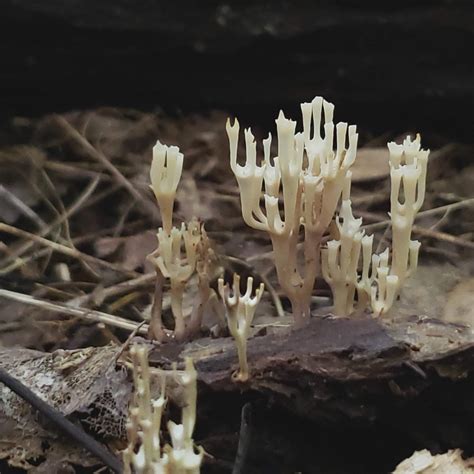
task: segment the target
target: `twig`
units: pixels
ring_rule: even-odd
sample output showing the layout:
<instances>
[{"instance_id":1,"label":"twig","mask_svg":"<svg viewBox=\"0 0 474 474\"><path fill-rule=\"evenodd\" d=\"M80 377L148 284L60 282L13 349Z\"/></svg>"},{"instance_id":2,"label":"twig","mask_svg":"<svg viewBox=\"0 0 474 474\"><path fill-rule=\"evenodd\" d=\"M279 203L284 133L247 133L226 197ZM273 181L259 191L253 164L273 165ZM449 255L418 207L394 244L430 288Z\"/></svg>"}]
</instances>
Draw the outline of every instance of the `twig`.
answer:
<instances>
[{"instance_id":1,"label":"twig","mask_svg":"<svg viewBox=\"0 0 474 474\"><path fill-rule=\"evenodd\" d=\"M150 272L133 279L127 280L109 287L96 290L89 294L79 296L68 301L68 306L82 306L92 300L100 302L104 301L107 297L116 296L129 291L132 291L140 287L150 285L155 281L156 276L155 272Z\"/></svg>"},{"instance_id":2,"label":"twig","mask_svg":"<svg viewBox=\"0 0 474 474\"><path fill-rule=\"evenodd\" d=\"M37 307L42 309L77 317L97 323L103 323L115 327L131 331L135 331L139 324L128 320L124 318L99 311L85 308L74 308L63 304L50 302L28 295L8 290L0 289L0 297ZM148 325L144 325L139 328L139 334L147 335L148 330Z\"/></svg>"},{"instance_id":3,"label":"twig","mask_svg":"<svg viewBox=\"0 0 474 474\"><path fill-rule=\"evenodd\" d=\"M0 223L0 232L4 232L21 237L29 239L48 247L53 250L71 257L104 267L127 275L133 277L140 275L136 272L125 269L122 266L108 262L84 253L74 248L71 248L66 246L49 240L18 228L2 223ZM0 269L0 275L5 274L12 270L8 268Z\"/></svg>"},{"instance_id":4,"label":"twig","mask_svg":"<svg viewBox=\"0 0 474 474\"><path fill-rule=\"evenodd\" d=\"M136 205L136 201L132 200L127 205L121 216L119 218L116 226L114 230L112 235L113 237L117 237L121 235L127 218L132 210L135 206Z\"/></svg>"},{"instance_id":5,"label":"twig","mask_svg":"<svg viewBox=\"0 0 474 474\"><path fill-rule=\"evenodd\" d=\"M439 240L448 242L455 245L471 249L474 249L474 242L469 241L460 237L452 235L448 233L434 230L434 227L428 228L424 228L419 226L413 225L413 232L420 235L433 238ZM375 214L365 211L361 212L355 212L355 214L371 220L377 220L379 216ZM384 236L386 235L388 230L390 227L390 220L384 232ZM444 218L449 211L447 208L443 217ZM366 230L370 225L365 227ZM379 249L378 248L376 252L377 254Z\"/></svg>"},{"instance_id":6,"label":"twig","mask_svg":"<svg viewBox=\"0 0 474 474\"><path fill-rule=\"evenodd\" d=\"M87 201L83 207L82 210L86 209L98 203L104 199L112 195L117 192L122 190L121 186L115 183L109 185L104 189L103 189L98 192Z\"/></svg>"},{"instance_id":7,"label":"twig","mask_svg":"<svg viewBox=\"0 0 474 474\"><path fill-rule=\"evenodd\" d=\"M443 225L444 223L447 219L450 214L450 209L448 209L438 221L430 227L431 230L435 230Z\"/></svg>"},{"instance_id":8,"label":"twig","mask_svg":"<svg viewBox=\"0 0 474 474\"><path fill-rule=\"evenodd\" d=\"M61 215L50 224L45 226L38 235L43 238L50 233L52 229L56 227L60 224L65 221L81 208L82 204L89 198L94 191L100 180L100 176L96 176L96 178L90 182L72 206L71 206ZM16 249L12 254L10 261L19 257L33 246L33 241L30 240L22 246ZM8 264L8 261L1 261L0 266L2 267ZM13 267L10 271L14 269Z\"/></svg>"},{"instance_id":9,"label":"twig","mask_svg":"<svg viewBox=\"0 0 474 474\"><path fill-rule=\"evenodd\" d=\"M471 249L474 249L474 242L469 241L459 237L443 232L417 226L413 226L413 232L427 237L431 237L435 239L445 241L453 244L454 245L460 246Z\"/></svg>"},{"instance_id":10,"label":"twig","mask_svg":"<svg viewBox=\"0 0 474 474\"><path fill-rule=\"evenodd\" d=\"M57 229L52 229L55 233L55 237L51 239L72 247L69 223L66 213L66 209L60 194L45 169L41 168L39 172L47 188L56 202L56 206L54 207L54 211L57 215L57 218L61 220L62 225L57 227ZM49 263L52 253L53 252L49 252L48 256L42 264L41 267L40 273L44 273ZM81 264L89 271L97 277L99 277L85 263L81 261ZM62 232L64 232L64 237L62 236ZM63 220L62 216L66 216Z\"/></svg>"},{"instance_id":11,"label":"twig","mask_svg":"<svg viewBox=\"0 0 474 474\"><path fill-rule=\"evenodd\" d=\"M448 211L452 211L474 205L474 197L463 201L420 212L419 212L415 218L416 220L422 217L427 217ZM373 231L383 229L392 223L390 219L380 221L362 226L360 227L366 231ZM263 252L257 255L247 258L247 262L256 261L266 258L270 258L273 253L273 251ZM370 213L354 211L354 214L360 216L367 215ZM321 243L324 243L331 238L330 236L324 236ZM300 249L302 244L298 242L297 248Z\"/></svg>"},{"instance_id":12,"label":"twig","mask_svg":"<svg viewBox=\"0 0 474 474\"><path fill-rule=\"evenodd\" d=\"M113 360L113 362L115 365L123 353L128 347L133 339L138 333L141 327L144 326L145 322L146 321L142 321L141 323L136 326L136 327L131 333L126 340L122 345L120 349L116 355Z\"/></svg>"},{"instance_id":13,"label":"twig","mask_svg":"<svg viewBox=\"0 0 474 474\"><path fill-rule=\"evenodd\" d=\"M417 220L422 217L426 217L434 215L448 211L452 212L452 211L466 207L473 206L474 204L474 198L470 198L459 202L431 209L424 211L418 213L415 219ZM391 219L387 219L382 221L362 226L362 230L363 229L367 231L372 231L380 229L386 226L391 223Z\"/></svg>"},{"instance_id":14,"label":"twig","mask_svg":"<svg viewBox=\"0 0 474 474\"><path fill-rule=\"evenodd\" d=\"M123 473L123 467L119 458L114 455L101 444L69 420L60 412L40 398L35 393L14 377L9 374L2 368L0 368L0 381L51 421L55 426L82 446L116 473Z\"/></svg>"},{"instance_id":15,"label":"twig","mask_svg":"<svg viewBox=\"0 0 474 474\"><path fill-rule=\"evenodd\" d=\"M87 243L105 235L106 236L110 234L114 230L115 226L112 228L107 228L94 232L79 236L72 239L73 244L76 245ZM8 269L10 272L17 268L46 255L50 252L50 248L42 248L23 258L12 264ZM129 231L142 228L145 222L144 218L127 224L127 230ZM5 244L1 250L10 255L11 253Z\"/></svg>"},{"instance_id":16,"label":"twig","mask_svg":"<svg viewBox=\"0 0 474 474\"><path fill-rule=\"evenodd\" d=\"M97 171L94 171L90 169L85 169L81 167L63 163L47 160L44 164L45 169L49 169L55 172L61 173L62 176L66 176L71 179L83 180L85 178L93 178L97 175ZM108 182L112 181L112 177L107 174L104 174L102 180Z\"/></svg>"},{"instance_id":17,"label":"twig","mask_svg":"<svg viewBox=\"0 0 474 474\"><path fill-rule=\"evenodd\" d=\"M10 204L17 208L20 212L31 220L40 228L46 226L46 223L42 220L40 216L29 207L20 199L17 196L2 185L0 185L0 195L10 202Z\"/></svg>"},{"instance_id":18,"label":"twig","mask_svg":"<svg viewBox=\"0 0 474 474\"><path fill-rule=\"evenodd\" d=\"M115 177L116 181L122 185L136 200L143 203L143 204L152 215L157 216L157 207L144 197L132 184L111 162L102 152L98 150L67 121L62 116L56 116L56 121L59 126L64 129L73 140L79 145L80 145L89 157L102 164Z\"/></svg>"}]
</instances>

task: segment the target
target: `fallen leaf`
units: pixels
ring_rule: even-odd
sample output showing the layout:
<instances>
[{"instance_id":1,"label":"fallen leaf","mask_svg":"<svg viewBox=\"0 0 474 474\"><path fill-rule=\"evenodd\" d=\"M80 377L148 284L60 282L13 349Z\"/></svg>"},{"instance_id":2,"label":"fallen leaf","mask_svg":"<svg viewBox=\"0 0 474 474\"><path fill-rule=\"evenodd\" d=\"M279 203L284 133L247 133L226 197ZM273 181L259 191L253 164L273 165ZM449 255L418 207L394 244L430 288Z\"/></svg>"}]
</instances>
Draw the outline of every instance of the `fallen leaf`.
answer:
<instances>
[{"instance_id":1,"label":"fallen leaf","mask_svg":"<svg viewBox=\"0 0 474 474\"><path fill-rule=\"evenodd\" d=\"M356 160L351 168L352 174L352 179L353 183L372 181L383 179L389 176L390 171L389 162L389 153L387 147L381 147L379 148L363 148L358 150Z\"/></svg>"},{"instance_id":2,"label":"fallen leaf","mask_svg":"<svg viewBox=\"0 0 474 474\"><path fill-rule=\"evenodd\" d=\"M443 319L449 322L466 324L470 326L474 326L474 278L470 278L459 283L447 296L447 300L443 312Z\"/></svg>"}]
</instances>

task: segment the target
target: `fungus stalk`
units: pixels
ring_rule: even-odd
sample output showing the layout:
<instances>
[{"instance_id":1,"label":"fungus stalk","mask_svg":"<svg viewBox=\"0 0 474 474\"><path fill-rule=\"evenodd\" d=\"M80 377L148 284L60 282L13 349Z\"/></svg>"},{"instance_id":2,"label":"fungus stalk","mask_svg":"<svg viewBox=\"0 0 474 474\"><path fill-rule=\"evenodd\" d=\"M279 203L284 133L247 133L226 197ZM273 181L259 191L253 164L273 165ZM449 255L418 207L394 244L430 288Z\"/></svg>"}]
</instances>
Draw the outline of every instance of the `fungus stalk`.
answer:
<instances>
[{"instance_id":1,"label":"fungus stalk","mask_svg":"<svg viewBox=\"0 0 474 474\"><path fill-rule=\"evenodd\" d=\"M151 474L161 473L186 474L199 474L204 452L201 447L195 452L192 436L196 420L197 382L197 374L191 358L185 358L185 371L179 371L175 368L171 371L160 371L160 396L156 399L152 398L151 370L148 364L148 352L146 346L133 346L130 351L132 356L134 385L135 389L131 404L127 429L129 445L123 452L124 473ZM161 447L161 422L164 407L166 403L165 394L165 387L166 377L171 377L180 385L182 392L182 417L180 425L169 420L168 429L172 444Z\"/></svg>"},{"instance_id":2,"label":"fungus stalk","mask_svg":"<svg viewBox=\"0 0 474 474\"><path fill-rule=\"evenodd\" d=\"M374 274L374 283L370 289L370 300L372 311L374 316L378 316L389 311L395 300L399 287L399 278L395 275L390 275L390 267L388 262L389 258L389 250L388 248L379 255L374 254L372 257L372 270Z\"/></svg>"},{"instance_id":3,"label":"fungus stalk","mask_svg":"<svg viewBox=\"0 0 474 474\"><path fill-rule=\"evenodd\" d=\"M195 425L196 419L197 385L197 373L192 362L192 358L188 357L185 360L185 371L179 371L173 368L173 374L182 389L181 412L181 425L169 420L167 425L170 436L172 442L171 446L166 446L164 451L168 453L170 463L170 472L178 474L199 474L204 452L202 448L198 448L198 453L194 453L194 443L192 437Z\"/></svg>"},{"instance_id":4,"label":"fungus stalk","mask_svg":"<svg viewBox=\"0 0 474 474\"><path fill-rule=\"evenodd\" d=\"M162 228L159 229L157 235L159 244L157 251L150 255L150 259L155 265L157 272L170 280L171 300L171 308L175 323L174 335L178 341L184 340L187 334L186 329L186 325L182 305L185 288L187 283L195 271L197 260L197 249L202 237L202 229L200 224L196 220L192 220L187 226L184 222L179 230L174 226L169 234ZM154 316L153 325L162 326L161 317L157 312ZM157 339L164 333L158 329L154 334Z\"/></svg>"},{"instance_id":5,"label":"fungus stalk","mask_svg":"<svg viewBox=\"0 0 474 474\"><path fill-rule=\"evenodd\" d=\"M249 370L247 358L247 341L257 305L260 300L264 290L264 285L262 282L255 292L255 296L251 297L253 286L253 277L247 278L247 287L243 296L240 292L240 276L235 273L233 278L232 295L228 284L224 285L224 281L221 277L218 282L218 289L226 310L226 317L230 333L235 340L237 348L239 363L239 371L233 374L233 379L242 382L248 381L249 376Z\"/></svg>"},{"instance_id":6,"label":"fungus stalk","mask_svg":"<svg viewBox=\"0 0 474 474\"><path fill-rule=\"evenodd\" d=\"M376 258L376 256L372 254L373 242L373 235L364 235L361 240L362 254L362 270L357 279L356 290L357 288L357 306L359 311L363 311L370 304L371 288L372 284L375 278L376 264L372 264L372 260Z\"/></svg>"},{"instance_id":7,"label":"fungus stalk","mask_svg":"<svg viewBox=\"0 0 474 474\"><path fill-rule=\"evenodd\" d=\"M310 302L315 280L320 270L320 247L322 238L333 217L342 194L347 200L350 187L350 169L355 159L358 137L355 126L339 123L335 126L333 122L333 105L318 97L311 102L301 105L303 120L303 133L295 133L296 122L287 120L281 111L276 121L278 141L278 156L271 159L271 135L263 141L264 161L257 166L255 140L249 128L245 130L246 162L243 166L237 163L239 124L236 119L233 125L227 122L227 129L230 145L230 163L239 185L243 219L251 227L268 232L272 241L275 264L280 285L291 302L293 315L297 325L301 325L310 315ZM297 244L303 228L303 252L299 255ZM321 133L321 121L324 109L324 134ZM333 150L334 134L336 128L336 151ZM263 186L264 208L260 204ZM283 208L280 212L280 198ZM346 149L346 136L349 143Z\"/></svg>"},{"instance_id":8,"label":"fungus stalk","mask_svg":"<svg viewBox=\"0 0 474 474\"><path fill-rule=\"evenodd\" d=\"M178 147L169 147L157 141L153 149L153 156L150 171L151 188L157 200L161 215L162 221L162 231L171 240L173 208L178 184L181 177L183 164L183 154L179 152ZM159 266L155 264L156 276L154 299L149 329L149 336L160 341L164 340L166 334L163 326L162 317L162 309L163 287L165 278ZM159 255L159 248L148 258L152 260Z\"/></svg>"},{"instance_id":9,"label":"fungus stalk","mask_svg":"<svg viewBox=\"0 0 474 474\"><path fill-rule=\"evenodd\" d=\"M162 226L158 231L158 249L147 257L154 264L157 276L155 286L155 293L149 329L149 336L161 342L174 333L165 330L162 319L162 306L163 288L165 279L169 279L171 294L171 308L175 323L174 336L179 342L195 334L200 330L203 314L203 309L212 291L209 285L209 268L213 255L207 236L202 225L195 219L179 228L172 226L172 216L177 187L181 176L183 165L183 155L177 147L163 145L158 141L153 150L153 158L150 171L151 186L158 203L162 219ZM182 304L186 285L196 271L198 273L199 281L199 291L200 301L191 316L191 320L187 326L184 316Z\"/></svg>"},{"instance_id":10,"label":"fungus stalk","mask_svg":"<svg viewBox=\"0 0 474 474\"><path fill-rule=\"evenodd\" d=\"M130 351L132 357L133 367L134 393L128 421L126 426L129 444L123 452L124 474L131 474L132 470L138 474L150 474L156 472L165 472L165 468L170 464L167 454L162 455L160 440L160 430L162 413L166 402L165 395L165 377L161 375L160 386L160 396L156 399L152 399L150 388L150 371L148 363L148 350L143 346L133 346Z\"/></svg>"},{"instance_id":11,"label":"fungus stalk","mask_svg":"<svg viewBox=\"0 0 474 474\"><path fill-rule=\"evenodd\" d=\"M339 240L332 240L327 243L327 249L322 250L322 273L324 278L331 288L334 302L334 313L337 315L346 315L353 312L354 297L357 285L357 271L363 236L363 232L360 229L362 222L362 218L356 219L353 217L350 200L344 200L341 206L339 216L336 221L340 236Z\"/></svg>"},{"instance_id":12,"label":"fungus stalk","mask_svg":"<svg viewBox=\"0 0 474 474\"><path fill-rule=\"evenodd\" d=\"M322 251L323 265L323 276L331 287L333 294L335 315L349 315L352 311L354 290L357 289L358 299L358 308L363 309L369 304L375 316L387 313L393 305L407 278L416 270L420 243L410 239L415 217L423 202L425 193L427 164L429 151L420 149L420 139L418 135L414 142L408 136L401 145L389 142L391 187L392 252L387 248L380 254L372 254L373 236L366 236L360 229L362 220L353 218L349 200L343 200L337 224L340 235L340 239L328 242L327 249ZM362 272L358 272L358 263L362 249Z\"/></svg>"},{"instance_id":13,"label":"fungus stalk","mask_svg":"<svg viewBox=\"0 0 474 474\"><path fill-rule=\"evenodd\" d=\"M156 275L155 286L152 309L151 310L151 318L150 318L148 334L151 338L161 341L165 340L167 335L163 323L162 317L163 295L163 290L165 279L158 266L155 266ZM150 259L156 254L154 253L147 257Z\"/></svg>"},{"instance_id":14,"label":"fungus stalk","mask_svg":"<svg viewBox=\"0 0 474 474\"><path fill-rule=\"evenodd\" d=\"M372 253L372 237L364 237L362 241L363 250L362 255L363 266L362 275L357 284L358 293L360 303L369 300L374 316L379 316L388 312L398 296L407 278L414 273L418 264L418 256L421 244L416 240L411 240L411 234L416 215L422 206L425 196L427 170L429 150L423 150L420 146L420 135L413 141L408 136L401 145L392 142L388 143L390 166L391 191L390 196L390 216L392 223L392 243L391 256L388 248L379 255ZM369 267L371 267L371 273L369 277Z\"/></svg>"},{"instance_id":15,"label":"fungus stalk","mask_svg":"<svg viewBox=\"0 0 474 474\"><path fill-rule=\"evenodd\" d=\"M425 194L427 166L429 151L420 148L420 135L413 142L409 136L400 144L388 143L390 168L391 188L391 209L390 214L392 225L392 245L391 256L388 248L379 255L371 255L372 247L372 237L363 239L363 271L357 287L360 301L369 301L374 315L379 316L388 312L399 295L406 279L412 275L417 267L420 242L411 240L411 234L415 218L424 201ZM371 267L371 273L369 277L369 267Z\"/></svg>"},{"instance_id":16,"label":"fungus stalk","mask_svg":"<svg viewBox=\"0 0 474 474\"><path fill-rule=\"evenodd\" d=\"M392 258L390 274L398 277L398 293L406 280L416 269L418 261L420 242L411 240L411 233L415 218L423 203L425 195L427 166L429 150L420 149L420 137L419 134L413 142L408 136L401 145L392 142L388 144L390 155L391 198L392 242Z\"/></svg>"},{"instance_id":17,"label":"fungus stalk","mask_svg":"<svg viewBox=\"0 0 474 474\"><path fill-rule=\"evenodd\" d=\"M205 306L213 294L215 295L214 290L211 289L210 284L212 276L212 271L213 265L216 260L216 256L211 246L206 232L203 225L201 228L201 238L197 246L196 272L198 276L198 291L199 297L197 303L194 305L187 330L188 336L194 336L198 334L201 328Z\"/></svg>"}]
</instances>

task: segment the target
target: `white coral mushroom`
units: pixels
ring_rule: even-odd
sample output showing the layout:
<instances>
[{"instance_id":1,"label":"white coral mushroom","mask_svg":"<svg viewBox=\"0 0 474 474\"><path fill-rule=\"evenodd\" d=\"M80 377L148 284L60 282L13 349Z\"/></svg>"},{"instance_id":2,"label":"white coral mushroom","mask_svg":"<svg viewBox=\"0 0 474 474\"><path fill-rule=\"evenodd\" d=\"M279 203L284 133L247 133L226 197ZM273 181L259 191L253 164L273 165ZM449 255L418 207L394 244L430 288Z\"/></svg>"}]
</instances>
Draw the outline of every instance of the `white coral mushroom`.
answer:
<instances>
[{"instance_id":1,"label":"white coral mushroom","mask_svg":"<svg viewBox=\"0 0 474 474\"><path fill-rule=\"evenodd\" d=\"M357 140L356 127L341 123L334 125L333 120L334 105L317 96L312 102L302 104L303 133L296 133L296 122L287 119L281 111L276 121L278 144L278 155L272 159L270 155L271 135L263 141L264 161L258 166L255 140L249 129L245 131L246 161L244 167L237 163L239 127L237 120L232 125L227 121L227 129L230 145L230 163L239 185L243 218L248 225L256 229L268 231L271 238L279 283L291 302L293 315L297 324L301 324L309 317L311 296L320 265L320 246L323 235L332 220L341 196L347 199L350 187L350 168L356 156ZM302 229L304 233L303 255L299 255L298 242ZM324 110L324 134L320 129ZM334 150L334 137L336 133L336 150ZM263 189L263 206L261 205L262 185Z\"/></svg>"},{"instance_id":2,"label":"white coral mushroom","mask_svg":"<svg viewBox=\"0 0 474 474\"><path fill-rule=\"evenodd\" d=\"M163 228L168 234L171 230L172 226L172 216L177 187L182 174L183 160L183 154L179 152L179 148L175 146L168 146L163 144L158 140L153 149L153 157L150 171L151 187L159 204L163 224Z\"/></svg>"},{"instance_id":3,"label":"white coral mushroom","mask_svg":"<svg viewBox=\"0 0 474 474\"><path fill-rule=\"evenodd\" d=\"M246 292L242 295L240 292L240 277L236 272L233 279L232 294L229 285L224 283L222 277L218 282L218 289L226 310L226 316L229 330L236 342L239 361L239 371L232 376L237 380L243 382L249 379L249 370L247 358L247 341L257 305L260 300L264 290L264 285L262 282L255 292L255 296L252 297L253 278L248 276Z\"/></svg>"}]
</instances>

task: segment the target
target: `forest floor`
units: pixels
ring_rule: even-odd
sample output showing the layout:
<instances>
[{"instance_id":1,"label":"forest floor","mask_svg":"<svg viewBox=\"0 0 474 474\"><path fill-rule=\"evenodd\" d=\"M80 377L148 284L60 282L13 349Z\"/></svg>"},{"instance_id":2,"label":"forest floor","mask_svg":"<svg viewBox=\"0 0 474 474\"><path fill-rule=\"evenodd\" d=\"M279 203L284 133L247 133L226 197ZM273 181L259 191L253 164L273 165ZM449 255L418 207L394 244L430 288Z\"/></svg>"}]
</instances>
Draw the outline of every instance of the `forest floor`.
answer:
<instances>
[{"instance_id":1,"label":"forest floor","mask_svg":"<svg viewBox=\"0 0 474 474\"><path fill-rule=\"evenodd\" d=\"M279 290L268 235L246 227L241 216L238 187L229 165L224 113L218 111L199 116L173 116L104 108L36 119L16 118L0 134L0 365L39 393L54 392L49 402L114 451L125 447L123 424L132 383L123 366L110 377L109 366L136 327L149 320L156 274L146 257L156 249L160 215L148 183L152 148L157 139L168 145L178 145L184 154L184 168L176 199L174 223L187 222L194 216L204 223L216 254L213 282L236 271L266 283L268 289L258 308L248 357L258 372L254 385L236 388L229 378L237 362L231 337L211 340L212 314L206 314L201 339L168 354L155 347L153 363L164 366L183 352L194 354L199 374L198 419L194 441L208 452L203 472L231 472L239 442L242 408L252 413L252 447L244 473L389 473L416 449L427 448L438 452L457 447L474 456L474 354L474 146L452 143L447 137L424 135L421 146L431 149L425 204L417 217L414 235L422 244L419 266L390 315L378 322L368 317L341 322L331 316L331 292L323 280L318 279L312 303L313 320L306 336L312 333L316 365L308 365L306 374L321 374L322 358L330 367L322 387L307 389L296 373L271 359L278 377L270 371L267 351L279 334L288 334L290 323L288 302ZM9 396L0 390L0 472L97 472L100 464L75 443L58 435L50 424L42 425L26 405L9 406ZM375 234L375 248L381 250L390 244L389 208L390 188L387 141L403 139L388 132L382 136L361 133L357 158L353 168L352 201L355 217L363 217L364 229ZM311 342L296 331L277 347L281 354L299 354L299 365ZM408 375L398 372L401 360L423 379L400 387L397 377L406 382ZM70 384L52 374L59 354L61 358L60 372L81 370ZM367 365L357 366L357 357L340 364L341 355L357 346ZM197 289L196 281L190 283L185 299L185 312L190 312ZM112 405L103 398L121 392L123 397ZM329 341L334 334L349 334L343 343ZM267 136L267 130L253 129L257 139ZM170 300L164 297L164 318L170 311ZM438 419L433 424L422 426L430 416ZM321 346L330 350L316 354Z\"/></svg>"}]
</instances>

